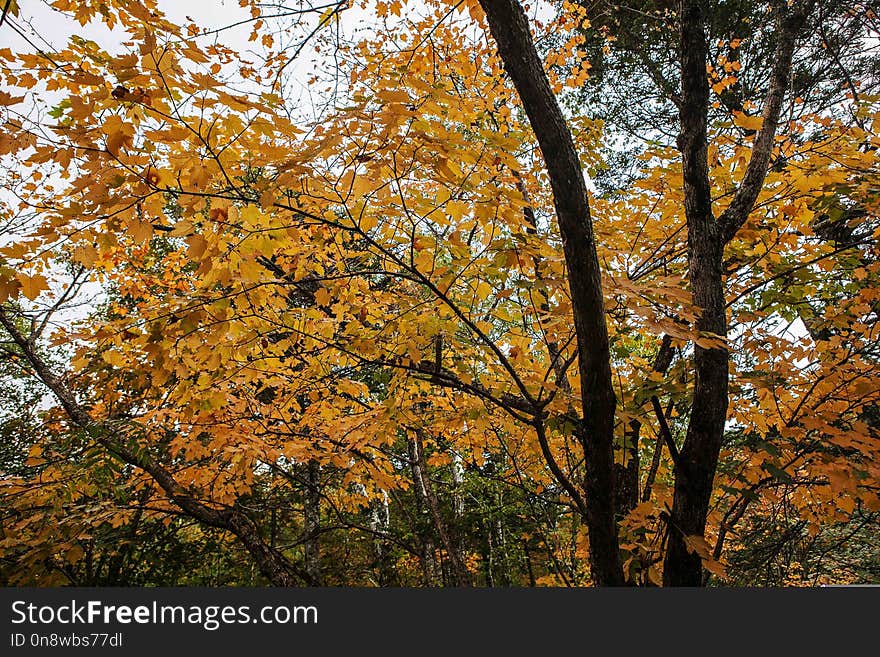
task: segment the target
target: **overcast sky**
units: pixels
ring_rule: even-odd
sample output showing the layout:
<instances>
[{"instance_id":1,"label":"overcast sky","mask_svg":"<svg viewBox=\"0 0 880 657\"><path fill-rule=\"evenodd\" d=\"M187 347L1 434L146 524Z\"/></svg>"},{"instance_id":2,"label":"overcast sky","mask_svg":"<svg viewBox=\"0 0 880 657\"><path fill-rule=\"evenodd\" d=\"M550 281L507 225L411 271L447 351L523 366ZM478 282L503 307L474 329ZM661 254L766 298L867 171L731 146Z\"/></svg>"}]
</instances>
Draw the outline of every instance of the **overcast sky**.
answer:
<instances>
[{"instance_id":1,"label":"overcast sky","mask_svg":"<svg viewBox=\"0 0 880 657\"><path fill-rule=\"evenodd\" d=\"M22 26L24 22L30 23L32 29L27 29L26 34L32 42L44 49L50 47L54 49L63 47L69 37L74 34L93 40L106 47L120 40L101 23L91 23L84 26L58 12L51 9L41 0L21 2L21 14L15 22L15 26ZM201 27L207 29L224 26L248 17L249 13L239 6L238 0L159 0L159 8L173 21L179 24L185 22L188 15ZM29 48L26 42L7 26L0 29L0 45L17 50L24 50ZM248 27L225 31L220 38L223 42L237 48L247 47ZM124 32L118 31L120 37L124 36Z\"/></svg>"}]
</instances>

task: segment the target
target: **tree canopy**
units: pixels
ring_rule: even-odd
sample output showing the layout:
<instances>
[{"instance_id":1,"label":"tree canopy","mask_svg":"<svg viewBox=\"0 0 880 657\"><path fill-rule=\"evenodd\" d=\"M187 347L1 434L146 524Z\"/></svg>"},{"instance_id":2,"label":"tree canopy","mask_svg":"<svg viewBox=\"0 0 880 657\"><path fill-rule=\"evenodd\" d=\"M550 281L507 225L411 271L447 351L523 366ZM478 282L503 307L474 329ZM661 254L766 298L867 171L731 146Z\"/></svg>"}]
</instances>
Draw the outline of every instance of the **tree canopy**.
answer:
<instances>
[{"instance_id":1,"label":"tree canopy","mask_svg":"<svg viewBox=\"0 0 880 657\"><path fill-rule=\"evenodd\" d=\"M0 400L0 581L18 584L533 585L762 585L877 582L880 577L880 236L878 22L876 3L833 0L571 1L524 6L517 0L435 0L314 4L241 2L246 18L217 30L169 20L155 0L52 1L52 10L84 26L104 24L106 43L74 35L61 47L0 48L0 226ZM27 3L7 2L1 29L28 38ZM249 32L250 47L237 50L223 41L226 27Z\"/></svg>"}]
</instances>

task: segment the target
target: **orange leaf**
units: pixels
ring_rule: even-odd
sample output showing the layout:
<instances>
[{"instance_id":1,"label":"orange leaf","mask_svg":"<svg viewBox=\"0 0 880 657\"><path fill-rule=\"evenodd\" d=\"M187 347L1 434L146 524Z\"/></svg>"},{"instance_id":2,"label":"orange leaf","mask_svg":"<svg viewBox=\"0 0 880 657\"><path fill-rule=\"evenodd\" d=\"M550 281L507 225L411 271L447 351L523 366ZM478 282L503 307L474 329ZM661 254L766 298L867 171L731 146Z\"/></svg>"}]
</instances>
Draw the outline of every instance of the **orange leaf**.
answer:
<instances>
[{"instance_id":1,"label":"orange leaf","mask_svg":"<svg viewBox=\"0 0 880 657\"><path fill-rule=\"evenodd\" d=\"M24 96L14 96L4 91L0 91L0 106L7 106L15 104L21 102L24 98Z\"/></svg>"},{"instance_id":2,"label":"orange leaf","mask_svg":"<svg viewBox=\"0 0 880 657\"><path fill-rule=\"evenodd\" d=\"M40 275L29 276L24 274L17 274L16 277L21 285L22 292L28 299L33 300L39 295L42 290L48 289L48 281L44 276Z\"/></svg>"}]
</instances>

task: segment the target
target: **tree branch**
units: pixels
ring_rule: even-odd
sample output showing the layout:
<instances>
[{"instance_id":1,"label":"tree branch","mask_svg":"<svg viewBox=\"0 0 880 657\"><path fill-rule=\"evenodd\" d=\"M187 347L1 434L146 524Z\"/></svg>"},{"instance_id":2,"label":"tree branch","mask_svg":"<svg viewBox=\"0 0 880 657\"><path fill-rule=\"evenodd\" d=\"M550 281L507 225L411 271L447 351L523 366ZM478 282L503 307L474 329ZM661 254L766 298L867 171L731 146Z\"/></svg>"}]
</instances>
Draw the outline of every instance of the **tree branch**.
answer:
<instances>
[{"instance_id":1,"label":"tree branch","mask_svg":"<svg viewBox=\"0 0 880 657\"><path fill-rule=\"evenodd\" d=\"M719 218L722 242L726 243L731 240L739 229L746 221L762 188L768 169L785 92L789 85L794 49L798 35L814 5L816 0L805 0L797 7L788 11L779 21L777 46L773 55L774 60L771 72L770 83L762 114L763 123L755 139L745 174L730 204Z\"/></svg>"},{"instance_id":2,"label":"tree branch","mask_svg":"<svg viewBox=\"0 0 880 657\"><path fill-rule=\"evenodd\" d=\"M175 504L189 516L203 524L228 531L238 537L252 556L263 574L274 584L280 586L292 586L304 581L309 582L308 576L277 551L266 544L253 521L237 508L214 509L199 501L182 486L166 468L151 458L147 452L114 439L120 429L112 423L95 421L64 382L35 351L29 339L20 332L3 309L0 309L0 323L19 347L38 377L57 398L70 419L110 453L127 463L141 469L151 476Z\"/></svg>"}]
</instances>

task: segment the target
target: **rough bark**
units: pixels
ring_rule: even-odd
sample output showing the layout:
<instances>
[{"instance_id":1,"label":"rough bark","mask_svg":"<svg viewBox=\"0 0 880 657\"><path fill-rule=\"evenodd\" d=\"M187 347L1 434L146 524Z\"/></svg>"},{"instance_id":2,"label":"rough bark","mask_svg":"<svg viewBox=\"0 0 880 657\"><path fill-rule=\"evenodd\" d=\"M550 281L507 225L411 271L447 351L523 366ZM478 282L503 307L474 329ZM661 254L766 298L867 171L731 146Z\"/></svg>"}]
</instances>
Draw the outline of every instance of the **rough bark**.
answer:
<instances>
[{"instance_id":1,"label":"rough bark","mask_svg":"<svg viewBox=\"0 0 880 657\"><path fill-rule=\"evenodd\" d=\"M726 337L727 329L723 280L723 248L749 216L765 180L784 94L790 74L795 39L814 3L804 2L784 14L779 23L777 47L771 71L771 83L763 111L764 123L756 138L746 173L729 207L717 221L713 216L707 157L707 125L709 85L706 73L707 55L706 26L709 9L708 0L680 0L680 19L682 99L679 112L681 127L679 146L682 156L684 203L688 234L688 271L694 302L702 310L695 327L701 332ZM675 586L700 586L703 582L701 557L688 549L686 539L690 536L703 536L723 436L728 404L729 355L726 348L708 348L694 344L694 394L687 434L676 465L673 506L669 518L669 541L664 563L664 584Z\"/></svg>"},{"instance_id":2,"label":"rough bark","mask_svg":"<svg viewBox=\"0 0 880 657\"><path fill-rule=\"evenodd\" d=\"M682 101L680 109L681 132L679 142L682 158L685 213L688 231L688 270L694 301L702 310L696 324L697 330L719 336L727 336L722 260L723 246L720 228L713 215L707 159L707 123L709 88L706 67L708 50L705 31L708 9L707 0L682 0L680 12L681 30ZM664 584L676 586L700 586L702 579L702 564L699 556L688 549L686 542L687 536L703 536L728 406L728 354L726 348L708 348L694 344L695 383L691 415L675 478L673 506L669 520L669 541L664 566Z\"/></svg>"},{"instance_id":3,"label":"rough bark","mask_svg":"<svg viewBox=\"0 0 880 657\"><path fill-rule=\"evenodd\" d=\"M562 239L571 296L579 357L583 419L576 433L585 455L585 473L584 480L586 520L590 535L591 574L596 585L622 585L624 581L620 558L615 510L613 435L616 400L611 381L610 356L599 265L595 247L587 192L579 159L567 124L550 86L529 30L528 20L522 6L515 0L480 0L506 71L517 90L544 157L552 189L557 221Z\"/></svg>"}]
</instances>

